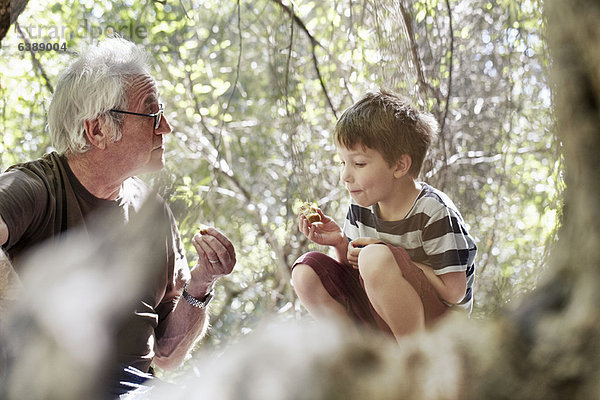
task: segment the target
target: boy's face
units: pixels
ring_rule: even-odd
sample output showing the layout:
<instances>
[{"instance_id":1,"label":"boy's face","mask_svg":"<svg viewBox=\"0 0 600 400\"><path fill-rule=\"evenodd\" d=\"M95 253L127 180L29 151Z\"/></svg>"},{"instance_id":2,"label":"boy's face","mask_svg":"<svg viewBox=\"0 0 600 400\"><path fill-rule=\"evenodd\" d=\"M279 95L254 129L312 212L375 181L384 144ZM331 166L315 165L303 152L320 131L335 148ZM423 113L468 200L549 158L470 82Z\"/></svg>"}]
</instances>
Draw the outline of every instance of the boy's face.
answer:
<instances>
[{"instance_id":1,"label":"boy's face","mask_svg":"<svg viewBox=\"0 0 600 400\"><path fill-rule=\"evenodd\" d=\"M361 206L368 207L376 203L394 201L395 190L395 182L397 175L397 171L395 166L390 166L384 159L379 151L361 145L357 145L353 148L349 149L342 146L338 147L338 153L342 161L341 179L353 199Z\"/></svg>"}]
</instances>

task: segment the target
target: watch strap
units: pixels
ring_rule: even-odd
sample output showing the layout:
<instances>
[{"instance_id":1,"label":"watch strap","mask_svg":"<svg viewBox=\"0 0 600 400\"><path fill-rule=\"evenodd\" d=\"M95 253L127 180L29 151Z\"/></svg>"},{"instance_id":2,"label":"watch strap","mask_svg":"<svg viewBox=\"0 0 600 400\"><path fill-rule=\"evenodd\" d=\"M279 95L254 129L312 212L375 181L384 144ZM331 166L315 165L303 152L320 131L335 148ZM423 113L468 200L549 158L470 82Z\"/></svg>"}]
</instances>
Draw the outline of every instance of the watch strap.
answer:
<instances>
[{"instance_id":1,"label":"watch strap","mask_svg":"<svg viewBox=\"0 0 600 400\"><path fill-rule=\"evenodd\" d=\"M209 305L212 300L214 296L214 287L210 290L203 300L201 300L189 294L187 290L189 282L185 286L183 292L183 296L186 301L191 305L197 308L204 309Z\"/></svg>"}]
</instances>

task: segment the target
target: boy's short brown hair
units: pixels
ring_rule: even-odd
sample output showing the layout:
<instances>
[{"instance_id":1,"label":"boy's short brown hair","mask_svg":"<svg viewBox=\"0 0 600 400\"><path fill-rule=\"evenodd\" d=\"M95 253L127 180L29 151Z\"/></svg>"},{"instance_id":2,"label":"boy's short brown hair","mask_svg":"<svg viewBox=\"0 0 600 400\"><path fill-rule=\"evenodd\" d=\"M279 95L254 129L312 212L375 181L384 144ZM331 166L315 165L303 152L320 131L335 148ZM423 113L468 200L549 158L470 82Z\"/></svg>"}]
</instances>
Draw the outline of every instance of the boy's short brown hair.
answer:
<instances>
[{"instance_id":1,"label":"boy's short brown hair","mask_svg":"<svg viewBox=\"0 0 600 400\"><path fill-rule=\"evenodd\" d=\"M412 162L409 173L413 178L417 178L433 136L437 130L438 124L432 115L421 112L412 106L406 101L396 94L385 90L381 90L377 92L370 92L366 94L352 106L345 110L335 126L334 139L336 145L348 148L353 148L357 145L362 145L380 152L385 160L390 166L396 163L403 154L410 155Z\"/></svg>"}]
</instances>

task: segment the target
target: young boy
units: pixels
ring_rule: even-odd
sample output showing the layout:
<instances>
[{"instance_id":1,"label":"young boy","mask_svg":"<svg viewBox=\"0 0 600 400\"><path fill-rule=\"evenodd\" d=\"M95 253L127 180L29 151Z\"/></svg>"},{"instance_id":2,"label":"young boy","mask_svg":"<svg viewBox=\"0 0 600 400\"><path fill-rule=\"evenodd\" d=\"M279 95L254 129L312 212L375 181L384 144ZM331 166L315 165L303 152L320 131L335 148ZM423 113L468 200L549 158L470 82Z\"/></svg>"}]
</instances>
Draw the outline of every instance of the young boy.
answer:
<instances>
[{"instance_id":1,"label":"young boy","mask_svg":"<svg viewBox=\"0 0 600 400\"><path fill-rule=\"evenodd\" d=\"M391 333L398 340L403 336L433 323L451 307L461 307L470 312L472 305L472 291L476 246L454 204L444 193L416 179L437 125L432 117L413 108L392 92L382 91L368 94L343 113L335 128L334 139L342 162L341 179L352 198L343 229L318 209L322 221L310 224L304 215L299 215L299 229L313 242L334 247L337 260L318 252L310 252L299 258L292 267L292 281L297 294L309 312L318 318L327 318L332 314Z\"/></svg>"}]
</instances>

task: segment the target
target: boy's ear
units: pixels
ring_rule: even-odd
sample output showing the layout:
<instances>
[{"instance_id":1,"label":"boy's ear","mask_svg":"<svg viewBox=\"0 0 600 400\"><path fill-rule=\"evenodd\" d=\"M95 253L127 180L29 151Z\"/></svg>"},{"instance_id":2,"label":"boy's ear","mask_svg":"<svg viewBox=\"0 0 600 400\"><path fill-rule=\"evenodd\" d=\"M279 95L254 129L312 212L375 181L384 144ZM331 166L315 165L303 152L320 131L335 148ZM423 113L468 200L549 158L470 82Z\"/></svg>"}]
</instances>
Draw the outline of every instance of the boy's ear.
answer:
<instances>
[{"instance_id":1,"label":"boy's ear","mask_svg":"<svg viewBox=\"0 0 600 400\"><path fill-rule=\"evenodd\" d=\"M400 178L408 174L409 171L412 164L412 161L411 157L407 154L402 154L396 163L396 167L394 171L394 175L396 178Z\"/></svg>"},{"instance_id":2,"label":"boy's ear","mask_svg":"<svg viewBox=\"0 0 600 400\"><path fill-rule=\"evenodd\" d=\"M97 119L91 120L84 120L84 125L87 141L94 147L101 149L105 149L108 138L106 133L98 117Z\"/></svg>"}]
</instances>

